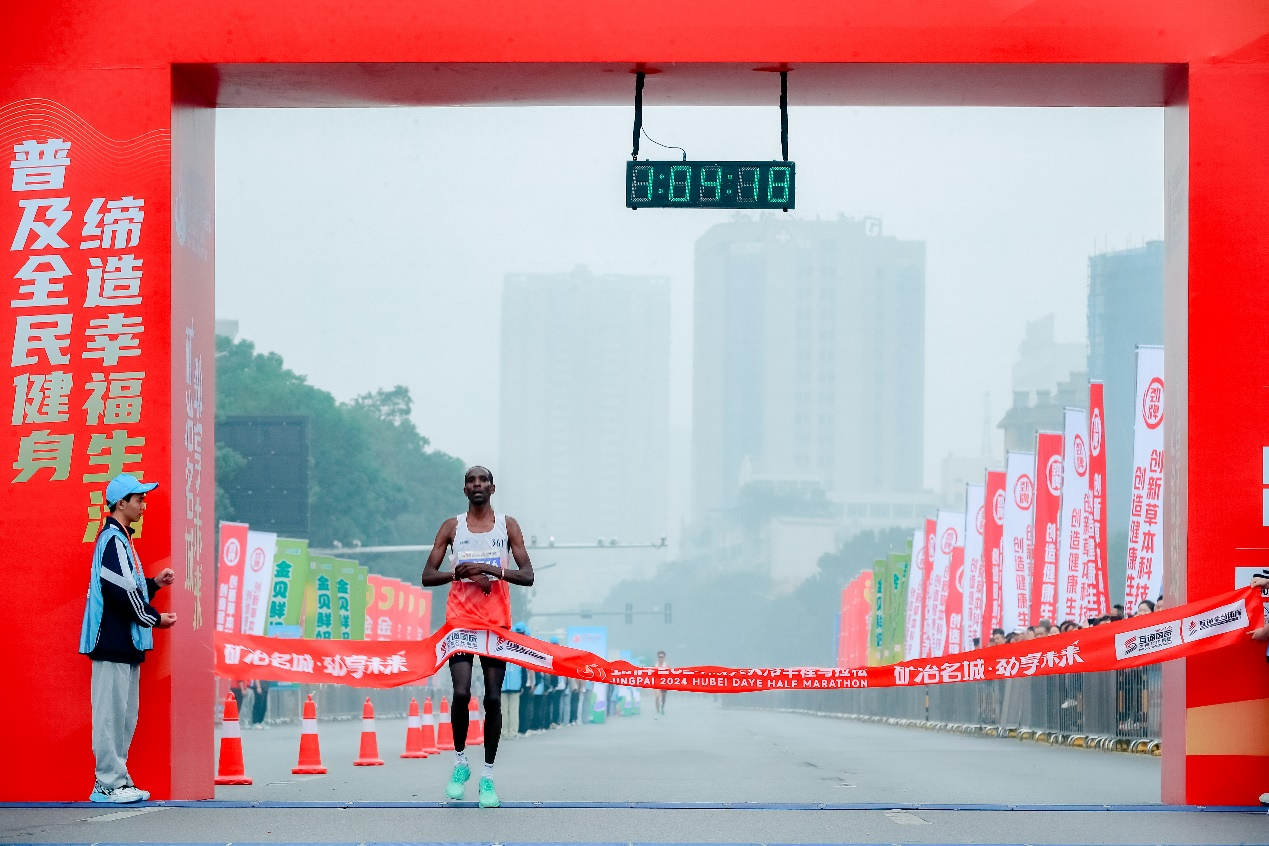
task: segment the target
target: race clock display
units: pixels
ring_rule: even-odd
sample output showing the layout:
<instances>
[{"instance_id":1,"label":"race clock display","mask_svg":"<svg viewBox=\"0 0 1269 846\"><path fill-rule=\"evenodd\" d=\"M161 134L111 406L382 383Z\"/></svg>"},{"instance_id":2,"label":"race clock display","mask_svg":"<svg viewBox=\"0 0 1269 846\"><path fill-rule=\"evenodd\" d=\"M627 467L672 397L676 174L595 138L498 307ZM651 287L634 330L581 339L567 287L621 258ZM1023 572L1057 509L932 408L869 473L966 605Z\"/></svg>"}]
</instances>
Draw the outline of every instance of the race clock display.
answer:
<instances>
[{"instance_id":1,"label":"race clock display","mask_svg":"<svg viewBox=\"0 0 1269 846\"><path fill-rule=\"evenodd\" d=\"M626 166L626 206L631 209L652 208L777 209L788 210L795 207L795 164L789 161L756 162L752 161L627 161Z\"/></svg>"}]
</instances>

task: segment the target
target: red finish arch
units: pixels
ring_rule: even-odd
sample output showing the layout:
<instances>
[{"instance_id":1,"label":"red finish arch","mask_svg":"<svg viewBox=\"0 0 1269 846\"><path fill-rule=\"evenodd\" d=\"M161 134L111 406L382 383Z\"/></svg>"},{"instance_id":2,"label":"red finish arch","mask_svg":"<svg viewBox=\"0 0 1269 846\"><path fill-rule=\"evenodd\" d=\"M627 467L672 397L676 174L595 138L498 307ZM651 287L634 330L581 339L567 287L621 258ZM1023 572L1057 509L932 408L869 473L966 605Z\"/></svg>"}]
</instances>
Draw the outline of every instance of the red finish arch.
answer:
<instances>
[{"instance_id":1,"label":"red finish arch","mask_svg":"<svg viewBox=\"0 0 1269 846\"><path fill-rule=\"evenodd\" d=\"M60 1L10 8L0 43L0 141L7 149L28 139L74 139L64 187L12 192L0 204L0 227L11 240L23 224L23 200L64 198L74 219L43 247L34 229L7 256L3 277L13 300L0 329L14 344L4 404L52 372L71 372L75 382L67 411L20 405L0 441L9 481L2 491L13 577L4 596L8 666L22 681L0 706L1 748L21 765L0 776L4 800L81 800L91 786L86 662L75 653L87 550L80 537L92 519L96 475L140 466L164 485L146 519L141 549L151 570L170 562L181 576L163 602L188 622L165 637L143 672L143 726L133 750L134 773L162 799L212 796L211 561L211 425L215 107L627 102L635 62L660 68L647 93L653 102L732 104L771 101L771 77L754 69L784 63L794 71L793 104L1166 106L1168 460L1167 563L1171 602L1229 591L1235 565L1269 565L1262 451L1269 442L1269 341L1260 325L1269 301L1269 7L1260 0L901 0L883 5L804 0L660 0L634 8L583 0L444 2L433 0L178 3L173 0ZM1250 804L1265 787L1269 742L1258 732L1230 729L1269 723L1269 673L1251 646L1167 667L1163 796L1169 803ZM93 262L125 254L144 264L141 302L90 304ZM20 275L33 256L63 257L68 272L44 288ZM121 373L144 373L140 404L93 405L87 398L111 399ZM35 206L44 224L58 219L58 206ZM129 243L128 223L138 224L139 241ZM130 198L145 205L105 205Z\"/></svg>"}]
</instances>

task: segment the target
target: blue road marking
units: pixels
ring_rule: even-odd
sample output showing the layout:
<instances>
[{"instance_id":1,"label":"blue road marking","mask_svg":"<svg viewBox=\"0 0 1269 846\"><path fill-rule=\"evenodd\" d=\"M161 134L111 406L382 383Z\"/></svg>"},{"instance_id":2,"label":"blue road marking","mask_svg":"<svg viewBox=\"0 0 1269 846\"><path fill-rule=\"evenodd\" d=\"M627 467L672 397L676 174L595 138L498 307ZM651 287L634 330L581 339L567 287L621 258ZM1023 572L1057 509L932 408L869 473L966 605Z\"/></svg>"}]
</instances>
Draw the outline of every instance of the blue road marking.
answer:
<instances>
[{"instance_id":1,"label":"blue road marking","mask_svg":"<svg viewBox=\"0 0 1269 846\"><path fill-rule=\"evenodd\" d=\"M891 810L939 812L959 811L1020 812L1210 813L1267 814L1266 808L1254 806L1215 806L1131 804L1120 805L1052 804L910 803L767 803L741 802L655 802L510 801L501 803L503 809L564 809L587 810L623 809L659 810L867 811L886 811ZM421 809L476 808L477 802L295 801L168 800L135 803L124 806L111 806L112 810L147 807L192 808L207 810L258 809ZM85 801L75 802L0 802L0 809L44 809L89 808L103 810L105 806Z\"/></svg>"}]
</instances>

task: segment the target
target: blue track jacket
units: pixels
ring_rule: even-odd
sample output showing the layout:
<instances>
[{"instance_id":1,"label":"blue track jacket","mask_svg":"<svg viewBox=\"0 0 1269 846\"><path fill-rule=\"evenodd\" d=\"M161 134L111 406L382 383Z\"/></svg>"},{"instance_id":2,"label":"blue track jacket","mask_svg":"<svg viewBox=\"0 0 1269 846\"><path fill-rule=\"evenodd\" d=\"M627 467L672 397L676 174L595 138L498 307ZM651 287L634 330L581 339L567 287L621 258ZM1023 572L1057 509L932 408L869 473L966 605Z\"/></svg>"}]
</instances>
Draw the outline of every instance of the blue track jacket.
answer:
<instances>
[{"instance_id":1,"label":"blue track jacket","mask_svg":"<svg viewBox=\"0 0 1269 846\"><path fill-rule=\"evenodd\" d=\"M144 659L144 652L153 648L152 628L160 622L160 613L148 603L160 586L152 579L146 578L122 524L113 518L107 518L96 540L86 606L81 631L80 652L95 660L139 665Z\"/></svg>"}]
</instances>

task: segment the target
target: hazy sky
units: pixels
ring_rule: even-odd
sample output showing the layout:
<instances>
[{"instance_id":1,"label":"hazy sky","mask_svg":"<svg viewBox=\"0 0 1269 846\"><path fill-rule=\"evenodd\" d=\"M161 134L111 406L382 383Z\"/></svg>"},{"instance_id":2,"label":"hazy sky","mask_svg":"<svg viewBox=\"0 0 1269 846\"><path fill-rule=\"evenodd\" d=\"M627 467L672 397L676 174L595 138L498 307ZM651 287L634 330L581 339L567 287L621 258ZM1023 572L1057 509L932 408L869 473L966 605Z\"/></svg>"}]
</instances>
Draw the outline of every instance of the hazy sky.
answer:
<instances>
[{"instance_id":1,"label":"hazy sky","mask_svg":"<svg viewBox=\"0 0 1269 846\"><path fill-rule=\"evenodd\" d=\"M692 246L699 235L732 212L624 209L623 176L630 145L631 109L618 107L357 110L217 110L217 316L240 320L241 336L285 357L287 365L342 400L378 387L407 384L416 400L415 421L436 447L471 461L497 466L500 291L505 273L562 271L584 263L596 272L666 274L673 284L672 417L675 425L691 425ZM1087 257L1097 249L1131 247L1163 235L1162 111L1153 109L795 108L790 111L791 158L798 164L798 216L880 216L886 234L926 241L926 486L938 488L940 459L948 453L976 454L983 437L983 392L990 392L993 426L1010 402L1010 369L1027 320L1054 312L1059 340L1085 341ZM778 158L778 112L773 108L649 108L644 128L656 140L685 147L692 159ZM675 155L645 142L643 152L658 158Z\"/></svg>"}]
</instances>

